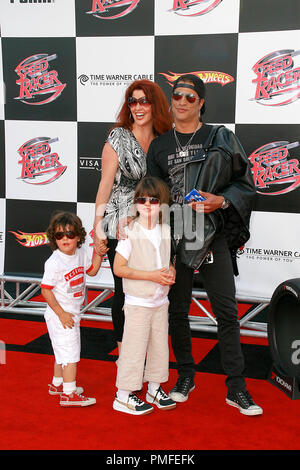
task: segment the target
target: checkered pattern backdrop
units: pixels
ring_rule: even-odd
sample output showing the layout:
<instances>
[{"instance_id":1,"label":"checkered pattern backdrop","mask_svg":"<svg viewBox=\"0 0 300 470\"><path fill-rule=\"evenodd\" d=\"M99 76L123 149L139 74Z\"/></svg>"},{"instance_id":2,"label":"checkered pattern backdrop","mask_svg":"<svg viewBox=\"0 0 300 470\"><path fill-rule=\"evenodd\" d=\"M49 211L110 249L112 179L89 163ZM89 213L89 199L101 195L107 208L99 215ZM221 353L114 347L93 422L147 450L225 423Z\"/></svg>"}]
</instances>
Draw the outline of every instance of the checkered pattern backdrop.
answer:
<instances>
[{"instance_id":1,"label":"checkered pattern backdrop","mask_svg":"<svg viewBox=\"0 0 300 470\"><path fill-rule=\"evenodd\" d=\"M299 214L300 190L299 144L300 124L300 8L298 0L227 0L1 0L0 83L0 273L40 275L49 252L44 233L53 209L64 208L77 212L82 219L88 233L86 245L91 246L94 203L101 172L101 151L109 128L114 121L128 84L134 79L145 78L157 81L169 98L172 82L180 73L197 73L207 84L206 123L223 123L235 132L242 142L249 157L258 194L256 207L251 220L251 238L239 255L240 274L236 280L240 296L270 297L275 287L286 279L300 276ZM110 270L106 262L98 277L100 283L111 282Z\"/></svg>"}]
</instances>

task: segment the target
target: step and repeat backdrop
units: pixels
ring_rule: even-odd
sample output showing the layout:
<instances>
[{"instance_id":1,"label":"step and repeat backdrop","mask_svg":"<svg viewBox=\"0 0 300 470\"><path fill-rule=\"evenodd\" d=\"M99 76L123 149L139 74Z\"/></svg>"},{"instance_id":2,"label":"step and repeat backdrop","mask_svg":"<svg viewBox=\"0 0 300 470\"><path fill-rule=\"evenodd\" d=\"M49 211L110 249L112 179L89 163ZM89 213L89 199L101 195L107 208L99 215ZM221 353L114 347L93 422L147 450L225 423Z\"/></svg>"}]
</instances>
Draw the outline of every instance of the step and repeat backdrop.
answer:
<instances>
[{"instance_id":1,"label":"step and repeat backdrop","mask_svg":"<svg viewBox=\"0 0 300 470\"><path fill-rule=\"evenodd\" d=\"M201 77L207 86L206 123L223 124L234 131L243 144L250 162L257 191L257 200L251 221L251 238L238 254L240 275L236 278L238 294L245 297L270 298L276 286L284 280L300 276L300 45L300 6L298 0L219 0L1 0L0 11L1 34L0 41L0 273L41 276L44 263L50 252L45 233L51 214L58 209L74 210L82 219L87 232L86 246L92 251L92 232L95 198L101 174L101 152L109 129L114 121L123 99L125 89L135 79L145 78L156 81L170 99L172 82L182 73L192 73ZM110 284L112 277L107 259L97 278L100 285Z\"/></svg>"}]
</instances>

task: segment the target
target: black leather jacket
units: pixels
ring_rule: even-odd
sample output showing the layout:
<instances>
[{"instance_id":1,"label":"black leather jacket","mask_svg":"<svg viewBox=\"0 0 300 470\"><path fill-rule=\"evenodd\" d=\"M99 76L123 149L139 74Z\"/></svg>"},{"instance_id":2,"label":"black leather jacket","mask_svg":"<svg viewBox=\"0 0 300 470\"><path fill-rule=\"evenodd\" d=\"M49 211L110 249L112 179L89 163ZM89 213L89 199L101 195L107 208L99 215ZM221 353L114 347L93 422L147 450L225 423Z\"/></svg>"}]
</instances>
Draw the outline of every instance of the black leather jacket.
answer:
<instances>
[{"instance_id":1,"label":"black leather jacket","mask_svg":"<svg viewBox=\"0 0 300 470\"><path fill-rule=\"evenodd\" d=\"M250 217L256 195L256 191L248 159L242 146L235 134L223 126L212 126L210 134L203 148L203 152L199 154L185 165L184 181L185 194L194 188L217 195L222 195L231 202L230 207L224 210L220 209L204 215L204 236L201 241L202 248L194 250L187 247L184 235L178 246L181 261L196 270L202 264L206 257L210 246L216 234L224 232L230 250L232 255L235 274L238 274L235 258L237 249L244 245L250 236L249 229ZM185 210L190 211L189 215L195 223L196 212L189 207Z\"/></svg>"}]
</instances>

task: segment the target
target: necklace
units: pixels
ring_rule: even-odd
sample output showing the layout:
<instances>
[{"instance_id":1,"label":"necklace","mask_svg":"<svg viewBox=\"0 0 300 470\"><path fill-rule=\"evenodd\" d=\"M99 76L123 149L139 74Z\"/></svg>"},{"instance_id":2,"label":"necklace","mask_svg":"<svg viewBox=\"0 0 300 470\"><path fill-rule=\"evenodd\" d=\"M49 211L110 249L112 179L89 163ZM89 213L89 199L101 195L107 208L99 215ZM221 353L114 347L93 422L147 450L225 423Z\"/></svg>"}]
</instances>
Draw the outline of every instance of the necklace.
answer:
<instances>
[{"instance_id":1,"label":"necklace","mask_svg":"<svg viewBox=\"0 0 300 470\"><path fill-rule=\"evenodd\" d=\"M191 143L198 129L201 127L199 122L194 132L188 141L185 146L182 146L178 138L175 124L173 124L173 130L176 143L179 149L180 149L179 154L180 157L187 157L189 153L189 146Z\"/></svg>"}]
</instances>

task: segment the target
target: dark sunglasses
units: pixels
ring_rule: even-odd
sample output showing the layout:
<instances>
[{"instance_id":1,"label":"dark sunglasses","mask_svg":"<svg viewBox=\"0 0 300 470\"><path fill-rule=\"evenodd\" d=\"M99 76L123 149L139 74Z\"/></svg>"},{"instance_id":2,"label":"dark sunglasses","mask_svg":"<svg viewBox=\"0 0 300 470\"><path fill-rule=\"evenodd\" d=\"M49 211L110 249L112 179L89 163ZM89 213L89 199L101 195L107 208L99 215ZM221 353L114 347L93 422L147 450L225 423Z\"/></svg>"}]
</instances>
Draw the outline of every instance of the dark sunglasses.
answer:
<instances>
[{"instance_id":1,"label":"dark sunglasses","mask_svg":"<svg viewBox=\"0 0 300 470\"><path fill-rule=\"evenodd\" d=\"M77 236L76 232L72 231L59 231L55 233L54 236L56 240L60 240L66 235L68 239L73 239Z\"/></svg>"},{"instance_id":2,"label":"dark sunglasses","mask_svg":"<svg viewBox=\"0 0 300 470\"><path fill-rule=\"evenodd\" d=\"M147 106L151 104L149 100L145 97L140 97L142 98L137 99L133 97L129 97L128 99L128 103L129 107L133 107L139 104L142 106Z\"/></svg>"},{"instance_id":3,"label":"dark sunglasses","mask_svg":"<svg viewBox=\"0 0 300 470\"><path fill-rule=\"evenodd\" d=\"M146 204L147 200L149 200L149 203L152 205L156 205L160 203L160 200L158 198L154 197L140 197L136 198L136 203L139 204Z\"/></svg>"},{"instance_id":4,"label":"dark sunglasses","mask_svg":"<svg viewBox=\"0 0 300 470\"><path fill-rule=\"evenodd\" d=\"M178 91L174 91L172 95L172 97L175 101L179 101L184 95L185 97L190 104L195 103L196 100L200 100L200 98L198 98L193 94L188 93L186 94Z\"/></svg>"}]
</instances>

